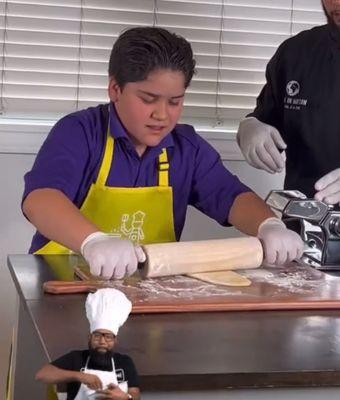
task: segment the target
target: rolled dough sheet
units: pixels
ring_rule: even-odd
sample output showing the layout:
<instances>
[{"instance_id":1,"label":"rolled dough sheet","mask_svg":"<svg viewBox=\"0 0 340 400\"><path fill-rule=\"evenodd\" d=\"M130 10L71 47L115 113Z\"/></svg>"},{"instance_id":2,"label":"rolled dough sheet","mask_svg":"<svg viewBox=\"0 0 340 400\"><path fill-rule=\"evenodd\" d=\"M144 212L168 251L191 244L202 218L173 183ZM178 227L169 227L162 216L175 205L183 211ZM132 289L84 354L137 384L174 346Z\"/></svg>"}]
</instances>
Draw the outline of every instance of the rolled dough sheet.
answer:
<instances>
[{"instance_id":1,"label":"rolled dough sheet","mask_svg":"<svg viewBox=\"0 0 340 400\"><path fill-rule=\"evenodd\" d=\"M190 274L186 274L190 277L204 281L209 283L227 286L251 286L251 281L247 278L233 271L215 271L213 272L206 272Z\"/></svg>"}]
</instances>

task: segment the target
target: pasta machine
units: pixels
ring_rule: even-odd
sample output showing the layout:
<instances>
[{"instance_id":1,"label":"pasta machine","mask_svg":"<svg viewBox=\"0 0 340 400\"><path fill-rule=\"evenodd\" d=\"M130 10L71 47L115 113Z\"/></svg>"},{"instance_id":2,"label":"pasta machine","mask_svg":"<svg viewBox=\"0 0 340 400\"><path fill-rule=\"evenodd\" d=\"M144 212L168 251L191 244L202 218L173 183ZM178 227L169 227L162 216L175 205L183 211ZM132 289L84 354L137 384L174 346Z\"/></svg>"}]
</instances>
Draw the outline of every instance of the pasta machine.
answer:
<instances>
[{"instance_id":1,"label":"pasta machine","mask_svg":"<svg viewBox=\"0 0 340 400\"><path fill-rule=\"evenodd\" d=\"M340 270L340 209L338 205L334 206L325 203L311 198L307 198L304 194L296 190L272 190L266 198L266 203L276 212L281 216L282 221L286 224L287 228L291 229L299 234L305 243L305 249L301 261L321 270Z\"/></svg>"}]
</instances>

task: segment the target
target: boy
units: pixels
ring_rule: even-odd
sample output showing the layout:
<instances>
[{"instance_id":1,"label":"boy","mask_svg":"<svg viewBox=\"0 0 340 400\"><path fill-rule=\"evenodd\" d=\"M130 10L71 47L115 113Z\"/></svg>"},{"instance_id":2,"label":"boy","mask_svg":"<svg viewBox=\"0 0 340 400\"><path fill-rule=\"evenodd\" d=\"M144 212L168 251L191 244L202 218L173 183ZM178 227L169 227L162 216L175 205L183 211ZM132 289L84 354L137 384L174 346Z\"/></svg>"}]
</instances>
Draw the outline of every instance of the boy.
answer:
<instances>
[{"instance_id":1,"label":"boy","mask_svg":"<svg viewBox=\"0 0 340 400\"><path fill-rule=\"evenodd\" d=\"M23 202L23 212L37 228L30 251L39 254L67 254L70 250L81 253L89 264L91 273L106 279L114 278L119 279L134 272L139 262L143 262L145 257L139 245L143 243L166 242L179 240L184 225L187 206L192 205L223 225L233 225L245 233L258 236L262 241L267 263L282 264L302 255L302 241L297 234L287 229L260 198L244 185L224 167L217 152L188 125L177 124L182 111L185 92L194 74L195 62L190 44L183 38L161 28L141 27L125 31L114 44L109 63L109 105L101 105L66 116L55 125L42 147L32 169L25 177L26 184Z\"/></svg>"}]
</instances>

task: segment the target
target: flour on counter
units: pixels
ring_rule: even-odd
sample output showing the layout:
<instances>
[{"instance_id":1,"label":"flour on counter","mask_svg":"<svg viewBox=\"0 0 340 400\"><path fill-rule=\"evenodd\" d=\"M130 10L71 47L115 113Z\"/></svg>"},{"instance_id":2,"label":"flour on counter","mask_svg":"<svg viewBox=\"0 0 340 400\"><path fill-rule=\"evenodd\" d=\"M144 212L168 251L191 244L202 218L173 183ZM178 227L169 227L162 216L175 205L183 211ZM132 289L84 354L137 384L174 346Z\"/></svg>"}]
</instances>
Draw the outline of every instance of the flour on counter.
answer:
<instances>
[{"instance_id":1,"label":"flour on counter","mask_svg":"<svg viewBox=\"0 0 340 400\"><path fill-rule=\"evenodd\" d=\"M295 266L281 267L270 267L238 271L243 275L253 281L260 282L265 282L272 285L289 291L290 292L295 293L311 291L321 286L325 286L329 283L325 279L323 273L319 271L305 268L294 265Z\"/></svg>"},{"instance_id":2,"label":"flour on counter","mask_svg":"<svg viewBox=\"0 0 340 400\"><path fill-rule=\"evenodd\" d=\"M192 299L205 297L224 296L241 296L243 291L233 288L228 288L207 283L203 283L195 279L180 275L180 276L167 277L154 279L138 280L134 281L129 279L122 281L115 281L111 286L122 290L128 286L130 291L134 291L136 295L140 294L142 296L146 294L149 299L158 299L160 295L163 297L172 298L179 298Z\"/></svg>"},{"instance_id":3,"label":"flour on counter","mask_svg":"<svg viewBox=\"0 0 340 400\"><path fill-rule=\"evenodd\" d=\"M215 297L218 302L220 297L224 299L230 297L230 301L241 300L246 297L248 302L251 299L260 299L273 296L288 297L292 295L305 295L312 296L316 293L325 290L332 286L331 281L338 278L330 277L322 272L310 267L301 266L296 264L292 264L285 267L261 267L256 269L238 270L238 273L250 279L252 283L249 287L228 287L205 282L183 275L141 280L139 276L134 275L121 281L104 281L104 287L112 287L126 292L126 289L131 294L137 303L142 303L146 300L157 301L160 299L179 301L183 299L195 302L196 299L201 300Z\"/></svg>"}]
</instances>

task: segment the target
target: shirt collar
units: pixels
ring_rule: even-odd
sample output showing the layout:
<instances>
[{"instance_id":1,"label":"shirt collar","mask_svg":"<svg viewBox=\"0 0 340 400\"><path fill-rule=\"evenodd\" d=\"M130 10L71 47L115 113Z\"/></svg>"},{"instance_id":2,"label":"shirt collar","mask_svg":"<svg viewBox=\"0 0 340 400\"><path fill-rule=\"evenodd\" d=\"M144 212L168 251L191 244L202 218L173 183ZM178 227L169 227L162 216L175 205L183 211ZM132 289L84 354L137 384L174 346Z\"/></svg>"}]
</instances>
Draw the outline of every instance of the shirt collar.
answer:
<instances>
[{"instance_id":1,"label":"shirt collar","mask_svg":"<svg viewBox=\"0 0 340 400\"><path fill-rule=\"evenodd\" d=\"M114 104L110 101L109 108L109 115L110 131L111 135L114 139L118 139L123 138L123 140L129 141L133 145L131 140L126 131L119 118L116 110ZM161 153L161 149L165 148L174 146L174 142L172 132L170 132L158 145L154 147L154 150L159 149Z\"/></svg>"}]
</instances>

